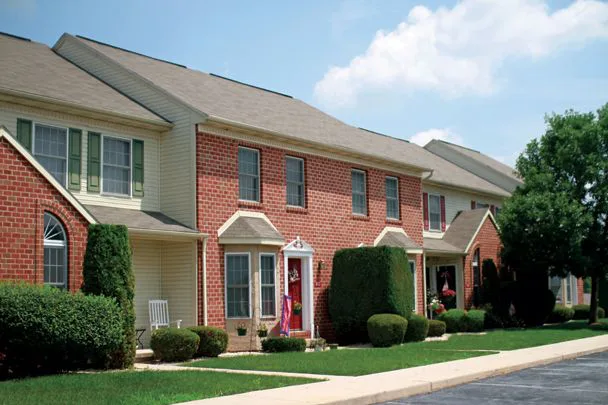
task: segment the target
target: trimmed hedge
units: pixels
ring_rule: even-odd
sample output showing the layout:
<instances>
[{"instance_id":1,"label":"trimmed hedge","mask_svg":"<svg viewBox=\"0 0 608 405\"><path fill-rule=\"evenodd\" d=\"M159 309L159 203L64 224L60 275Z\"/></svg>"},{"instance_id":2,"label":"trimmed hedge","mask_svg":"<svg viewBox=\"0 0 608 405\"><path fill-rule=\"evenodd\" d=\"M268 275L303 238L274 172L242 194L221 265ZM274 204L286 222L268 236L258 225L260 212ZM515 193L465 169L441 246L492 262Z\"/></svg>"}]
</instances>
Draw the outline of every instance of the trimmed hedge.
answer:
<instances>
[{"instance_id":1,"label":"trimmed hedge","mask_svg":"<svg viewBox=\"0 0 608 405\"><path fill-rule=\"evenodd\" d=\"M483 304L491 304L494 306L499 306L500 286L500 280L497 268L494 262L491 258L483 259L482 268L482 300Z\"/></svg>"},{"instance_id":2,"label":"trimmed hedge","mask_svg":"<svg viewBox=\"0 0 608 405\"><path fill-rule=\"evenodd\" d=\"M446 332L450 333L465 332L465 327L464 318L466 313L464 310L458 309L451 309L437 316L437 320L443 321L446 325Z\"/></svg>"},{"instance_id":3,"label":"trimmed hedge","mask_svg":"<svg viewBox=\"0 0 608 405\"><path fill-rule=\"evenodd\" d=\"M190 330L186 329L170 328L165 328L152 331L150 345L156 358L165 362L172 362L185 361L191 359L194 355L199 347L200 339L198 335Z\"/></svg>"},{"instance_id":4,"label":"trimmed hedge","mask_svg":"<svg viewBox=\"0 0 608 405\"><path fill-rule=\"evenodd\" d=\"M424 341L428 335L429 327L429 322L427 318L416 314L412 314L408 320L406 331L404 338L404 342L411 342Z\"/></svg>"},{"instance_id":5,"label":"trimmed hedge","mask_svg":"<svg viewBox=\"0 0 608 405\"><path fill-rule=\"evenodd\" d=\"M485 317L486 312L483 310L473 310L473 309L466 312L464 319L464 332L480 332L484 331L484 327Z\"/></svg>"},{"instance_id":6,"label":"trimmed hedge","mask_svg":"<svg viewBox=\"0 0 608 405\"><path fill-rule=\"evenodd\" d=\"M408 327L408 322L404 317L394 314L377 314L370 317L367 322L368 337L374 347L387 347L402 343Z\"/></svg>"},{"instance_id":7,"label":"trimmed hedge","mask_svg":"<svg viewBox=\"0 0 608 405\"><path fill-rule=\"evenodd\" d=\"M556 305L547 320L547 322L552 323L563 323L573 319L575 313L574 309L560 305Z\"/></svg>"},{"instance_id":8,"label":"trimmed hedge","mask_svg":"<svg viewBox=\"0 0 608 405\"><path fill-rule=\"evenodd\" d=\"M290 352L304 352L306 349L306 343L305 339L301 338L289 337L270 337L262 340L262 350L269 353Z\"/></svg>"},{"instance_id":9,"label":"trimmed hedge","mask_svg":"<svg viewBox=\"0 0 608 405\"><path fill-rule=\"evenodd\" d=\"M428 333L427 336L430 337L439 337L443 336L446 332L446 323L442 321L438 320L430 320L429 323Z\"/></svg>"},{"instance_id":10,"label":"trimmed hedge","mask_svg":"<svg viewBox=\"0 0 608 405\"><path fill-rule=\"evenodd\" d=\"M578 304L580 305L575 305L571 308L574 310L574 314L573 319L578 320L588 320L590 313L590 305L584 304ZM598 318L605 318L605 310L598 306Z\"/></svg>"},{"instance_id":11,"label":"trimmed hedge","mask_svg":"<svg viewBox=\"0 0 608 405\"><path fill-rule=\"evenodd\" d=\"M548 318L552 312L555 305L555 296L553 292L547 288L547 281L546 277L542 278L534 277L518 279L515 285L513 297L513 304L516 310L515 315L524 322L527 327L541 326Z\"/></svg>"},{"instance_id":12,"label":"trimmed hedge","mask_svg":"<svg viewBox=\"0 0 608 405\"><path fill-rule=\"evenodd\" d=\"M122 315L120 309L113 298L94 296L86 296L80 293L73 294L56 288L25 284L0 283L0 379L57 373L86 368L104 369L110 366L111 355L123 345Z\"/></svg>"},{"instance_id":13,"label":"trimmed hedge","mask_svg":"<svg viewBox=\"0 0 608 405\"><path fill-rule=\"evenodd\" d=\"M224 330L219 328L208 326L195 326L187 328L187 329L197 334L201 340L195 355L197 357L216 357L227 350L229 338L228 333Z\"/></svg>"},{"instance_id":14,"label":"trimmed hedge","mask_svg":"<svg viewBox=\"0 0 608 405\"><path fill-rule=\"evenodd\" d=\"M414 293L412 276L409 270L408 260L403 248L381 247L365 247L339 250L335 253L329 293L329 312L336 335L337 341L342 344L368 341L367 322L371 316L377 314L390 313L407 317L413 311Z\"/></svg>"},{"instance_id":15,"label":"trimmed hedge","mask_svg":"<svg viewBox=\"0 0 608 405\"><path fill-rule=\"evenodd\" d=\"M118 368L128 368L134 363L136 349L134 297L135 279L132 269L131 252L127 227L123 225L91 224L88 229L88 238L83 267L83 282L82 291L86 294L102 295L115 298L123 313L123 327L124 339L123 346L112 357L112 366Z\"/></svg>"}]
</instances>

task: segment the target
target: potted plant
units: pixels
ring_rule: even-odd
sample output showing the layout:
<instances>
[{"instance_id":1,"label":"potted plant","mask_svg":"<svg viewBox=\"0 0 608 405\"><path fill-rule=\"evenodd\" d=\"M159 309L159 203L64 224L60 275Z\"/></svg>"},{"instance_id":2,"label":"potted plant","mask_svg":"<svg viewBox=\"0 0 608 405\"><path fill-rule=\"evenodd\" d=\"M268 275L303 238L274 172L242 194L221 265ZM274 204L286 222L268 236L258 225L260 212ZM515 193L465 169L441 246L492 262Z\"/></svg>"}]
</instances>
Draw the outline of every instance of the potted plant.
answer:
<instances>
[{"instance_id":1,"label":"potted plant","mask_svg":"<svg viewBox=\"0 0 608 405\"><path fill-rule=\"evenodd\" d=\"M257 333L259 338L263 338L267 337L268 333L268 329L266 324L262 323L263 324L260 324L257 330Z\"/></svg>"},{"instance_id":2,"label":"potted plant","mask_svg":"<svg viewBox=\"0 0 608 405\"><path fill-rule=\"evenodd\" d=\"M302 311L302 305L300 302L296 301L295 300L293 307L293 314L296 315L300 315Z\"/></svg>"},{"instance_id":3,"label":"potted plant","mask_svg":"<svg viewBox=\"0 0 608 405\"><path fill-rule=\"evenodd\" d=\"M238 336L245 336L247 333L247 328L245 324L243 323L239 323L236 328Z\"/></svg>"}]
</instances>

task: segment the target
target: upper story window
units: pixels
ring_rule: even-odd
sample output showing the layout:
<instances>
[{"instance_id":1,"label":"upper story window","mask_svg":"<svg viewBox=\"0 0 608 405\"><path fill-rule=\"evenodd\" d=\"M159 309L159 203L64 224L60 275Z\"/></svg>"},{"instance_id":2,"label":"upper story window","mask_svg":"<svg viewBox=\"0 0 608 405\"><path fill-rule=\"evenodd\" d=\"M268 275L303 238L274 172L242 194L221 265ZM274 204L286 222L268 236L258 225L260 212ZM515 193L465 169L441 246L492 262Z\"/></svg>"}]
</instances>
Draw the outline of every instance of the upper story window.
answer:
<instances>
[{"instance_id":1,"label":"upper story window","mask_svg":"<svg viewBox=\"0 0 608 405\"><path fill-rule=\"evenodd\" d=\"M239 147L238 152L239 178L239 199L243 200L259 202L260 200L259 157L259 151L251 148Z\"/></svg>"},{"instance_id":2,"label":"upper story window","mask_svg":"<svg viewBox=\"0 0 608 405\"><path fill-rule=\"evenodd\" d=\"M429 224L430 230L437 231L441 231L441 198L439 195L435 195L429 194Z\"/></svg>"},{"instance_id":3,"label":"upper story window","mask_svg":"<svg viewBox=\"0 0 608 405\"><path fill-rule=\"evenodd\" d=\"M103 187L102 189L104 193L123 195L129 196L131 192L131 141L105 136L103 138L103 170L102 179Z\"/></svg>"},{"instance_id":4,"label":"upper story window","mask_svg":"<svg viewBox=\"0 0 608 405\"><path fill-rule=\"evenodd\" d=\"M44 215L44 230L43 234L44 239L43 243L44 251L44 282L45 284L61 288L67 288L67 237L63 226L55 216L45 212Z\"/></svg>"},{"instance_id":5,"label":"upper story window","mask_svg":"<svg viewBox=\"0 0 608 405\"><path fill-rule=\"evenodd\" d=\"M353 169L351 173L352 187L352 213L359 215L367 215L367 208L366 185L366 174L364 171Z\"/></svg>"},{"instance_id":6,"label":"upper story window","mask_svg":"<svg viewBox=\"0 0 608 405\"><path fill-rule=\"evenodd\" d=\"M45 169L49 171L54 178L62 185L65 186L67 177L67 161L68 147L67 136L68 132L66 128L60 128L46 125L34 124L33 154Z\"/></svg>"},{"instance_id":7,"label":"upper story window","mask_svg":"<svg viewBox=\"0 0 608 405\"><path fill-rule=\"evenodd\" d=\"M286 178L287 188L286 192L287 196L287 205L301 207L305 207L305 193L304 160L300 158L290 157L286 157Z\"/></svg>"},{"instance_id":8,"label":"upper story window","mask_svg":"<svg viewBox=\"0 0 608 405\"><path fill-rule=\"evenodd\" d=\"M399 185L398 178L394 177L387 176L385 181L386 197L386 215L388 219L399 219L400 215L399 208Z\"/></svg>"},{"instance_id":9,"label":"upper story window","mask_svg":"<svg viewBox=\"0 0 608 405\"><path fill-rule=\"evenodd\" d=\"M227 318L250 318L250 258L249 253L228 253L225 258L226 290L226 314Z\"/></svg>"}]
</instances>

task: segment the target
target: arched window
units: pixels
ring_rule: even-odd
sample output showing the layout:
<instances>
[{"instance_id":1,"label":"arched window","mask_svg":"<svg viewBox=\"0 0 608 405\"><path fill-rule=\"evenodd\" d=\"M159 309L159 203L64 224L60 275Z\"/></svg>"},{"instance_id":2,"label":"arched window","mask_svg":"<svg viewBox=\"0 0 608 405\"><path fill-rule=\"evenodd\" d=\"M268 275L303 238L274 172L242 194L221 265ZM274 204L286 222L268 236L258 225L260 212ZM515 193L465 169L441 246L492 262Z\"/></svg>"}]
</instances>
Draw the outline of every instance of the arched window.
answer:
<instances>
[{"instance_id":1,"label":"arched window","mask_svg":"<svg viewBox=\"0 0 608 405\"><path fill-rule=\"evenodd\" d=\"M63 226L57 218L51 214L45 212L44 217L44 283L53 286L60 288L67 288L67 237Z\"/></svg>"}]
</instances>

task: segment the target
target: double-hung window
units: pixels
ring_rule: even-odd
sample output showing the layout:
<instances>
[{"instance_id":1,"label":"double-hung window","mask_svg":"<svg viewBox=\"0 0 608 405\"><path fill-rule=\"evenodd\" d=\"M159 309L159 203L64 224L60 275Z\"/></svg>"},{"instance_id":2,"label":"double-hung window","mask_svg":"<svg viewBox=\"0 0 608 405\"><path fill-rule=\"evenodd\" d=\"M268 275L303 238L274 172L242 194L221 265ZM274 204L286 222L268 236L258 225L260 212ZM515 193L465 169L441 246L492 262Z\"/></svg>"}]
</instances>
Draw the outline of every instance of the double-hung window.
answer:
<instances>
[{"instance_id":1,"label":"double-hung window","mask_svg":"<svg viewBox=\"0 0 608 405\"><path fill-rule=\"evenodd\" d=\"M56 217L48 213L44 213L44 230L43 235L44 239L43 243L44 251L44 284L64 289L67 288L67 262L67 240L65 231L63 226Z\"/></svg>"},{"instance_id":2,"label":"double-hung window","mask_svg":"<svg viewBox=\"0 0 608 405\"><path fill-rule=\"evenodd\" d=\"M304 168L304 160L300 158L290 157L286 157L286 178L287 188L286 192L287 196L287 205L301 207L305 207L305 191Z\"/></svg>"},{"instance_id":3,"label":"double-hung window","mask_svg":"<svg viewBox=\"0 0 608 405\"><path fill-rule=\"evenodd\" d=\"M227 318L250 318L250 257L249 253L227 253L225 259L226 285L226 314Z\"/></svg>"},{"instance_id":4,"label":"double-hung window","mask_svg":"<svg viewBox=\"0 0 608 405\"><path fill-rule=\"evenodd\" d=\"M413 293L412 311L415 312L416 310L417 283L416 270L416 262L413 260L409 260L409 269L412 275L413 288L414 294Z\"/></svg>"},{"instance_id":5,"label":"double-hung window","mask_svg":"<svg viewBox=\"0 0 608 405\"><path fill-rule=\"evenodd\" d=\"M433 195L429 194L429 204L428 202L429 210L429 220L430 230L437 231L441 231L441 197L438 195Z\"/></svg>"},{"instance_id":6,"label":"double-hung window","mask_svg":"<svg viewBox=\"0 0 608 405\"><path fill-rule=\"evenodd\" d=\"M66 185L67 173L67 160L68 146L67 137L68 133L67 129L45 125L35 124L33 148L33 153L36 158L46 170L48 170L57 181L64 186Z\"/></svg>"},{"instance_id":7,"label":"double-hung window","mask_svg":"<svg viewBox=\"0 0 608 405\"><path fill-rule=\"evenodd\" d=\"M352 187L352 213L358 215L367 215L367 208L366 185L366 174L364 171L353 169L351 173Z\"/></svg>"},{"instance_id":8,"label":"double-hung window","mask_svg":"<svg viewBox=\"0 0 608 405\"><path fill-rule=\"evenodd\" d=\"M239 180L239 199L249 201L260 202L259 162L259 151L251 148L239 147L238 152Z\"/></svg>"},{"instance_id":9,"label":"double-hung window","mask_svg":"<svg viewBox=\"0 0 608 405\"><path fill-rule=\"evenodd\" d=\"M105 136L103 138L103 171L102 180L104 193L129 196L131 193L131 141Z\"/></svg>"},{"instance_id":10,"label":"double-hung window","mask_svg":"<svg viewBox=\"0 0 608 405\"><path fill-rule=\"evenodd\" d=\"M385 181L386 197L386 215L388 219L399 219L399 185L398 178L394 177L387 176Z\"/></svg>"},{"instance_id":11,"label":"double-hung window","mask_svg":"<svg viewBox=\"0 0 608 405\"><path fill-rule=\"evenodd\" d=\"M260 254L260 270L259 268L260 275L261 297L261 317L272 317L276 316L276 305L275 282L275 254Z\"/></svg>"}]
</instances>

